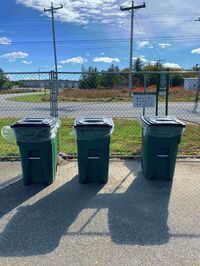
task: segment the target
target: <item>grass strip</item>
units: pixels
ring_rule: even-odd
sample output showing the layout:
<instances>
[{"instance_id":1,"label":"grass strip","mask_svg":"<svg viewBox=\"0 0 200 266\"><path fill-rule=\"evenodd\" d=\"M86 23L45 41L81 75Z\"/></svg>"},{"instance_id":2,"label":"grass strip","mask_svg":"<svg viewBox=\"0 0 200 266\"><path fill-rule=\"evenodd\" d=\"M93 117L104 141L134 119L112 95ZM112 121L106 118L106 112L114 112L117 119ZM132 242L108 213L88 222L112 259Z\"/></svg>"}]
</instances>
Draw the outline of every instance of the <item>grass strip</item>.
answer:
<instances>
[{"instance_id":1,"label":"grass strip","mask_svg":"<svg viewBox=\"0 0 200 266\"><path fill-rule=\"evenodd\" d=\"M114 119L115 129L111 139L111 154L116 155L140 155L141 143L141 135L142 133L140 124L137 120L125 119ZM179 155L200 155L200 125L188 124L186 130L184 131L181 143L179 147ZM73 155L77 153L77 148L76 141L73 134L73 127L74 119L69 119L65 118L60 120L62 121L62 126L59 131L60 143L60 151L64 152L70 155ZM14 156L19 155L19 151L16 143L10 143L5 140L0 135L0 156ZM0 119L0 130L3 126L10 125L17 120L13 118L8 119Z\"/></svg>"}]
</instances>

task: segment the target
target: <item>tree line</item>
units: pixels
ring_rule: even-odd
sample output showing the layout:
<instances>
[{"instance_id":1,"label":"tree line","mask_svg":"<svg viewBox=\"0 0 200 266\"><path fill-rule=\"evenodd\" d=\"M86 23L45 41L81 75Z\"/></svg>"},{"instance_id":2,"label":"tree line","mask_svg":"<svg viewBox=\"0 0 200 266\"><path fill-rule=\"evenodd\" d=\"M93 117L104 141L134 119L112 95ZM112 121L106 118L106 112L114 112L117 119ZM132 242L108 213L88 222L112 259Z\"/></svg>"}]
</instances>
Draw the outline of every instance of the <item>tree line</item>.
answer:
<instances>
[{"instance_id":1,"label":"tree line","mask_svg":"<svg viewBox=\"0 0 200 266\"><path fill-rule=\"evenodd\" d=\"M16 86L17 87L22 87L23 83L22 81L12 81L8 78L10 77L7 77L1 67L0 70L0 90L6 90L11 89Z\"/></svg>"},{"instance_id":2,"label":"tree line","mask_svg":"<svg viewBox=\"0 0 200 266\"><path fill-rule=\"evenodd\" d=\"M82 67L82 75L80 79L79 84L80 88L84 89L103 88L120 88L127 87L129 78L129 68L121 69L118 66L112 65L106 70L100 71L95 67L87 67L89 68ZM173 74L170 74L170 78L171 86L179 86L183 84L183 77L192 77L192 74L183 75L177 71L181 71L181 69L167 68L158 62L154 64L143 64L142 58L137 58L134 63L133 68L135 72L133 76L133 83L135 87L139 87L143 86L144 82L144 74L139 72L144 72L173 71L177 72ZM158 84L159 74L155 73L147 73L146 80L147 86L154 85ZM122 72L124 73L117 73Z\"/></svg>"},{"instance_id":3,"label":"tree line","mask_svg":"<svg viewBox=\"0 0 200 266\"><path fill-rule=\"evenodd\" d=\"M86 69L83 65L82 70L82 74L79 80L79 86L81 89L110 88L123 88L128 86L129 78L129 68L120 69L117 65L112 64L107 70L100 71L95 67L90 66ZM137 58L134 63L133 68L135 72L133 76L133 81L134 87L143 87L144 81L144 74L139 73L143 71L146 72L171 71L177 71L173 74L170 74L170 78L171 86L178 86L183 85L184 78L189 77L194 77L194 74L184 74L178 73L182 69L166 68L165 66L158 62L154 64L148 63L150 64L144 64L141 58ZM10 89L14 87L23 87L23 81L17 80L19 81L11 81L8 76L6 76L4 72L0 67L0 90ZM159 74L155 73L149 73L146 77L146 82L147 86L154 85L158 83L159 78ZM196 66L190 70L197 70Z\"/></svg>"}]
</instances>

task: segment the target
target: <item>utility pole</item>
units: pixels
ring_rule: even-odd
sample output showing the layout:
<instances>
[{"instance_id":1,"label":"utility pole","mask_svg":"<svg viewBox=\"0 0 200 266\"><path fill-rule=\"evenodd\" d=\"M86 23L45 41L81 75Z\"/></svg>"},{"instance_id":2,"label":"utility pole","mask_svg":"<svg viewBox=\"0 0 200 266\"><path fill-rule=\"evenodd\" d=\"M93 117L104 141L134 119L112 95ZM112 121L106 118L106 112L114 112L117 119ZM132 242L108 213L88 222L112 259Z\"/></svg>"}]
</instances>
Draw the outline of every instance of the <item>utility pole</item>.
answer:
<instances>
[{"instance_id":1,"label":"utility pole","mask_svg":"<svg viewBox=\"0 0 200 266\"><path fill-rule=\"evenodd\" d=\"M60 7L55 7L53 6L53 2L51 2L51 8L49 9L45 9L44 7L44 12L50 12L51 14L52 22L52 26L53 40L54 56L55 65L56 77L57 75L58 70L57 63L57 58L56 45L55 30L54 19L54 15L57 9L58 10L63 8L63 5L58 6Z\"/></svg>"},{"instance_id":2,"label":"utility pole","mask_svg":"<svg viewBox=\"0 0 200 266\"><path fill-rule=\"evenodd\" d=\"M145 2L143 5L134 6L134 1L132 0L132 6L130 7L122 7L121 5L120 10L123 11L131 11L131 27L130 44L130 56L129 75L129 95L131 98L131 94L133 85L132 75L133 67L133 33L134 21L134 17L135 11L139 9L147 7L146 6Z\"/></svg>"}]
</instances>

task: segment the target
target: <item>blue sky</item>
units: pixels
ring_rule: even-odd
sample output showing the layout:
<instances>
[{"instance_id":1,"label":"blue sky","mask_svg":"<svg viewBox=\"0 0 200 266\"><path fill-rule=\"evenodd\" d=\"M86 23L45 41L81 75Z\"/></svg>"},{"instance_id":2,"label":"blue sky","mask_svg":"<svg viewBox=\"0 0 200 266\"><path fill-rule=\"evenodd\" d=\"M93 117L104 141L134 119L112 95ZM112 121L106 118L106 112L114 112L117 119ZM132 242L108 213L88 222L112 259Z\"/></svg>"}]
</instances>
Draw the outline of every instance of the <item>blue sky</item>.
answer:
<instances>
[{"instance_id":1,"label":"blue sky","mask_svg":"<svg viewBox=\"0 0 200 266\"><path fill-rule=\"evenodd\" d=\"M119 11L120 5L129 6L132 1L106 0L54 0L55 6L63 4L64 8L56 13L56 31L58 61L60 71L80 71L83 63L85 67L92 66L96 66L99 70L108 68L112 63L117 65L122 69L129 66L130 13ZM134 35L134 58L141 57L144 63L153 62L158 59L164 59L163 64L185 68L189 68L200 62L200 22L193 21L200 17L200 0L170 0L166 1L146 0L146 8L140 10L135 13ZM8 0L6 1L1 1L0 18L0 66L6 71L45 71L53 69L53 57L52 38L50 14L43 12L44 7L49 9L51 0ZM135 1L136 4L141 4L143 1Z\"/></svg>"}]
</instances>

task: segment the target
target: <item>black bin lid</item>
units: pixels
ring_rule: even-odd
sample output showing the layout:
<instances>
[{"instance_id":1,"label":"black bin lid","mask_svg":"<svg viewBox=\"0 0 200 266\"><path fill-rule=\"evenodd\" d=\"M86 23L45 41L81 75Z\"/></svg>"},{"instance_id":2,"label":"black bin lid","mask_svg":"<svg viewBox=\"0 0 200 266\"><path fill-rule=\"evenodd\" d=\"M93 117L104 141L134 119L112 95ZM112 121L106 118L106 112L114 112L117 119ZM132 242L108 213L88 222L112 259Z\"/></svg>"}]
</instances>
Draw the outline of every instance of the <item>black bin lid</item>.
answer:
<instances>
[{"instance_id":1,"label":"black bin lid","mask_svg":"<svg viewBox=\"0 0 200 266\"><path fill-rule=\"evenodd\" d=\"M93 127L113 127L114 123L113 125L113 120L110 118L106 118L100 117L102 118L79 118L75 120L74 126L75 128L78 127L82 127L86 126Z\"/></svg>"},{"instance_id":2,"label":"black bin lid","mask_svg":"<svg viewBox=\"0 0 200 266\"><path fill-rule=\"evenodd\" d=\"M141 119L143 123L149 126L157 126L157 127L161 126L178 127L186 127L186 124L185 124L181 121L175 117L171 116L161 116L163 117L157 116L142 116Z\"/></svg>"},{"instance_id":3,"label":"black bin lid","mask_svg":"<svg viewBox=\"0 0 200 266\"><path fill-rule=\"evenodd\" d=\"M58 120L57 118L25 118L16 122L15 124L11 125L12 128L25 127L45 127L50 128L54 127Z\"/></svg>"}]
</instances>

